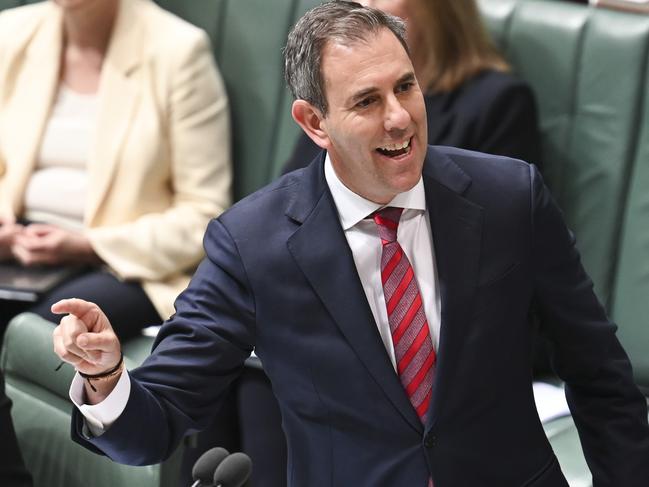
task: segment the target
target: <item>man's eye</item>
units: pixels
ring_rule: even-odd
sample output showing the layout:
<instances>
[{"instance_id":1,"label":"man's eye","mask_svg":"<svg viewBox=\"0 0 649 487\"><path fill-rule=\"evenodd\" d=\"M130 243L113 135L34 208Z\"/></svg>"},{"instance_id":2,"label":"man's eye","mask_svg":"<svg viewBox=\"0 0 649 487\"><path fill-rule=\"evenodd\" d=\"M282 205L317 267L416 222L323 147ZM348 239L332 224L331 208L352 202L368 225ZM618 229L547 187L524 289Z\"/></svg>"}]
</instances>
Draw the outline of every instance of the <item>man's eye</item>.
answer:
<instances>
[{"instance_id":1,"label":"man's eye","mask_svg":"<svg viewBox=\"0 0 649 487\"><path fill-rule=\"evenodd\" d=\"M400 92L405 92L410 90L414 84L415 83L408 81L410 82L405 82L400 84L397 88L397 92L402 93Z\"/></svg>"},{"instance_id":2,"label":"man's eye","mask_svg":"<svg viewBox=\"0 0 649 487\"><path fill-rule=\"evenodd\" d=\"M365 108L369 106L373 101L373 98L369 97L367 98L365 98L356 103L356 107L361 108Z\"/></svg>"}]
</instances>

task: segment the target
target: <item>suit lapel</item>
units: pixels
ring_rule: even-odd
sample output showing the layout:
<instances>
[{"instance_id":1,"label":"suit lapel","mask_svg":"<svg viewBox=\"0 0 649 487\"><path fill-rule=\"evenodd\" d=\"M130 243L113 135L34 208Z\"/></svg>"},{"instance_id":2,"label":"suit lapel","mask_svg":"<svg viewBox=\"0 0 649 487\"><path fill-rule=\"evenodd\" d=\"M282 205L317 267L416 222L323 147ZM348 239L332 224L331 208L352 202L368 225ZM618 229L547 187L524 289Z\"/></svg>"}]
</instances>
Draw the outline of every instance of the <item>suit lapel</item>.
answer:
<instances>
[{"instance_id":1,"label":"suit lapel","mask_svg":"<svg viewBox=\"0 0 649 487\"><path fill-rule=\"evenodd\" d=\"M42 21L37 25L25 53L24 66L15 82L15 89L5 115L5 123L10 124L12 137L3 140L7 158L12 166L11 180L6 186L12 188L12 207L15 214L20 214L22 209L24 190L35 164L43 133L54 99L58 85L62 43L62 19L58 8L48 8L42 17Z\"/></svg>"},{"instance_id":2,"label":"suit lapel","mask_svg":"<svg viewBox=\"0 0 649 487\"><path fill-rule=\"evenodd\" d=\"M295 199L288 211L289 216L302 223L288 241L288 249L340 330L367 369L405 420L420 433L423 428L405 393L381 340L354 263L352 254L339 221L338 213L325 181L321 158L320 163L311 165L307 170L309 176L307 184L300 188Z\"/></svg>"},{"instance_id":3,"label":"suit lapel","mask_svg":"<svg viewBox=\"0 0 649 487\"><path fill-rule=\"evenodd\" d=\"M454 385L451 379L455 376L454 368L462 356L461 346L465 341L465 332L475 293L479 269L481 238L483 219L483 211L481 207L464 198L463 194L471 184L471 179L449 158L430 149L428 159L433 160L435 164L427 164L424 174L424 182L433 238L441 304L441 327L433 399L429 410L428 429L434 424L439 410L443 405L445 396Z\"/></svg>"},{"instance_id":4,"label":"suit lapel","mask_svg":"<svg viewBox=\"0 0 649 487\"><path fill-rule=\"evenodd\" d=\"M301 224L288 242L288 248L326 308L362 362L406 421L420 433L423 426L412 407L383 346L367 301L332 198L324 178L321 156L318 166L312 164L308 169L308 182L298 190L287 214ZM441 300L441 330L433 398L429 411L427 429L432 427L444 402L444 397L453 386L454 368L460 358L476 288L479 268L483 209L462 196L471 184L471 179L450 159L431 148L428 154L423 177L432 230Z\"/></svg>"},{"instance_id":5,"label":"suit lapel","mask_svg":"<svg viewBox=\"0 0 649 487\"><path fill-rule=\"evenodd\" d=\"M139 99L138 78L135 74L142 61L143 54L141 48L144 44L144 30L140 23L134 3L128 0L121 0L109 47L103 63L99 89L99 107L95 139L88 163L89 177L89 187L93 188L87 199L86 224L90 224L95 216L111 185L125 140L134 116L135 107Z\"/></svg>"}]
</instances>

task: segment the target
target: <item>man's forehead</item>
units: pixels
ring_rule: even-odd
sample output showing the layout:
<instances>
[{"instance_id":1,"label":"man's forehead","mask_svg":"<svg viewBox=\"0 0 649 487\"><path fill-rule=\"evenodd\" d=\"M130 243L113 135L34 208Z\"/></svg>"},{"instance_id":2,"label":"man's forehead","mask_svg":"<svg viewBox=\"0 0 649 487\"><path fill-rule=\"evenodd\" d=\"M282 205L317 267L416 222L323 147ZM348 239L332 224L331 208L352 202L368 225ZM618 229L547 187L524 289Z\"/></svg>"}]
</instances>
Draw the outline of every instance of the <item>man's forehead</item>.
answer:
<instances>
[{"instance_id":1,"label":"man's forehead","mask_svg":"<svg viewBox=\"0 0 649 487\"><path fill-rule=\"evenodd\" d=\"M321 60L322 64L325 64L326 59L332 56L332 54L341 52L339 50L347 51L348 53L352 53L360 49L365 48L371 43L368 41L377 36L375 36L355 39L339 38L331 38L323 45Z\"/></svg>"},{"instance_id":2,"label":"man's forehead","mask_svg":"<svg viewBox=\"0 0 649 487\"><path fill-rule=\"evenodd\" d=\"M367 29L366 31L358 32L353 34L349 33L345 35L332 35L332 37L325 42L322 52L323 59L326 55L326 54L336 47L340 47L354 51L357 49L363 49L372 46L377 38L383 35L388 34L393 37L396 42L400 42L396 35L387 27L380 27L376 29Z\"/></svg>"},{"instance_id":3,"label":"man's forehead","mask_svg":"<svg viewBox=\"0 0 649 487\"><path fill-rule=\"evenodd\" d=\"M370 59L385 56L389 56L391 60L395 53L395 49L399 51L397 55L402 54L410 61L409 54L401 44L399 40L393 32L386 28L382 28L377 31L369 31L367 35L351 38L340 38L334 37L327 41L323 47L321 58L321 69L324 75L324 68L330 71L336 70L340 63L344 63L347 59L362 56L357 62L363 63L364 58Z\"/></svg>"},{"instance_id":4,"label":"man's forehead","mask_svg":"<svg viewBox=\"0 0 649 487\"><path fill-rule=\"evenodd\" d=\"M397 37L388 28L383 28L376 32L371 32L366 36L348 40L344 39L333 38L326 43L322 51L320 71L326 83L332 82L332 78L351 77L355 79L362 78L363 69L374 67L378 64L404 61L404 72L412 69L409 56ZM405 73L399 73L399 78ZM353 61L352 65L348 61Z\"/></svg>"}]
</instances>

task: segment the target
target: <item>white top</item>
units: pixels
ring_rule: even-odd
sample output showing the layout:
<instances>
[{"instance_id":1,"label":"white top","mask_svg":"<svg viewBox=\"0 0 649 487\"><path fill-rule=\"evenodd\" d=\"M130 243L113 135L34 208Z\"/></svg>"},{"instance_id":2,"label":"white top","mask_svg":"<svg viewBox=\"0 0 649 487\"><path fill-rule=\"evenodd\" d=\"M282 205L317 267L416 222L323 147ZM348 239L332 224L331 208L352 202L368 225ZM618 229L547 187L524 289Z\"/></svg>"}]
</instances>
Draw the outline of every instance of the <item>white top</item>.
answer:
<instances>
[{"instance_id":1,"label":"white top","mask_svg":"<svg viewBox=\"0 0 649 487\"><path fill-rule=\"evenodd\" d=\"M385 348L396 370L394 352L380 276L380 265L382 248L376 225L372 220L365 220L366 216L383 206L365 199L349 190L338 178L327 155L325 162L325 177L337 208L341 224L352 253L360 279ZM423 182L421 178L413 189L398 195L387 205L405 208L400 221L397 238L413 267L420 290L424 307L435 349L438 349L441 314L441 302L435 264L432 234L426 204ZM97 436L104 432L119 416L126 406L130 389L130 380L127 373L123 373L115 388L104 401L96 405L83 405L83 380L77 373L70 388L70 397L87 420L86 424L92 434Z\"/></svg>"},{"instance_id":2,"label":"white top","mask_svg":"<svg viewBox=\"0 0 649 487\"><path fill-rule=\"evenodd\" d=\"M45 129L35 167L27 185L24 202L24 216L28 220L55 224L70 229L82 229L88 181L87 176L87 164L91 148L93 144L98 106L98 98L96 94L89 95L76 93L65 85L61 85Z\"/></svg>"}]
</instances>

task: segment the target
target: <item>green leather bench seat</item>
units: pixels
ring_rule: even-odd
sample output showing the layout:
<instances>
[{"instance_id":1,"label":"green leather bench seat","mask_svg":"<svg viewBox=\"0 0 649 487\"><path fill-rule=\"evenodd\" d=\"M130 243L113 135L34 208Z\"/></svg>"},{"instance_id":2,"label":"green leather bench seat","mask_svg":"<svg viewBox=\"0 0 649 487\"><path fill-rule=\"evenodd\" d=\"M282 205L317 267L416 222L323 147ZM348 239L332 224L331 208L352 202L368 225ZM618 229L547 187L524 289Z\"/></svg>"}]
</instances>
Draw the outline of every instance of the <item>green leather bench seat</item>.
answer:
<instances>
[{"instance_id":1,"label":"green leather bench seat","mask_svg":"<svg viewBox=\"0 0 649 487\"><path fill-rule=\"evenodd\" d=\"M649 17L591 8L567 2L544 0L478 0L488 28L519 74L531 84L538 101L542 134L544 174L576 235L585 266L593 278L597 292L620 327L619 335L630 355L638 383L649 393L649 328L645 322L649 312L649 99L646 95L649 41ZM229 94L233 127L234 195L237 200L276 177L290 153L299 131L290 116L291 99L283 83L281 55L287 32L296 19L319 0L158 0L159 4L208 31ZM132 468L118 465L82 449L69 440L70 403L66 395L72 372L68 366L55 373L57 362L51 347L51 325L30 314L15 319L7 332L0 362L6 374L8 393L14 401L13 414L24 455L40 486L71 487L84 485L92 472L95 486L122 485L156 486L175 481L176 457L161 466ZM571 417L546 423L545 429L571 487L592 485ZM139 338L123 345L128 366L138 364L149 351L151 339ZM15 0L0 0L0 9L31 2Z\"/></svg>"},{"instance_id":2,"label":"green leather bench seat","mask_svg":"<svg viewBox=\"0 0 649 487\"><path fill-rule=\"evenodd\" d=\"M579 438L576 432L575 424L571 416L556 419L543 425L545 432L559 461L563 473L571 487L592 487L592 479L587 466Z\"/></svg>"},{"instance_id":3,"label":"green leather bench seat","mask_svg":"<svg viewBox=\"0 0 649 487\"><path fill-rule=\"evenodd\" d=\"M619 328L618 334L633 363L635 380L643 389L644 394L649 396L649 209L649 98L645 97L641 106L644 115L638 123L640 144L635 153L635 161L631 172L627 198L625 204L626 210L621 222L621 228L619 248L619 256L616 275L614 280L611 304L611 313Z\"/></svg>"},{"instance_id":4,"label":"green leather bench seat","mask_svg":"<svg viewBox=\"0 0 649 487\"><path fill-rule=\"evenodd\" d=\"M608 305L616 271L620 229L626 205L626 197L639 134L638 127L642 114L649 29L649 17L591 8L566 2L499 0L482 0L480 4L489 27L517 72L532 85L538 101L542 134L544 175L577 238L584 263L594 281L598 296Z\"/></svg>"},{"instance_id":5,"label":"green leather bench seat","mask_svg":"<svg viewBox=\"0 0 649 487\"><path fill-rule=\"evenodd\" d=\"M619 327L618 334L633 364L635 379L645 394L649 394L649 327L646 320L649 315L649 101L646 95L649 46L649 17L559 2L528 0L481 0L480 5L490 30L519 74L533 86L539 104L543 146L544 175L565 213L566 219L576 235L585 266L592 277L599 296L606 303L610 316ZM592 486L592 480L585 461L574 422L568 417L548 422L544 427L571 487Z\"/></svg>"},{"instance_id":6,"label":"green leather bench seat","mask_svg":"<svg viewBox=\"0 0 649 487\"><path fill-rule=\"evenodd\" d=\"M69 386L74 373L73 368L66 364L57 373L58 357L53 353L52 340L53 324L31 314L22 314L15 318L7 329L0 358L0 366L5 373L7 393L13 401L12 414L20 446L28 468L32 473L36 486L54 486L65 487L87 485L90 478L94 487L112 487L125 485L150 486L177 486L177 473L181 450L161 466L133 467L116 464L107 458L94 454L70 440L70 413L73 406L68 397ZM124 344L123 350L127 367L134 367L141 363L151 350L152 338L139 337Z\"/></svg>"}]
</instances>

